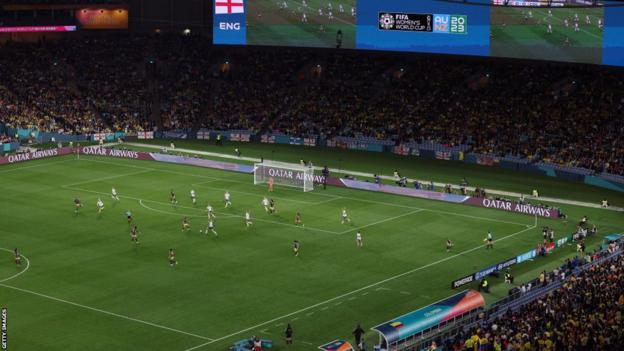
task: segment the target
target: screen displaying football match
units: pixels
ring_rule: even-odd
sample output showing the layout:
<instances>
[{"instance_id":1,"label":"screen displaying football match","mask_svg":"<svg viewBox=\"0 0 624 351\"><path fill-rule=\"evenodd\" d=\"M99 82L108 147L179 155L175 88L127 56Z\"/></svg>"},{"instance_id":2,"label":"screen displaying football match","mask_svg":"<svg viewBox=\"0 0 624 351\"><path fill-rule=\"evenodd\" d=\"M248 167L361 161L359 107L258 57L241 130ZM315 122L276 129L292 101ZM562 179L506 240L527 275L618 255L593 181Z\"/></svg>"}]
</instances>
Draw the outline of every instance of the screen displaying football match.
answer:
<instances>
[{"instance_id":1,"label":"screen displaying football match","mask_svg":"<svg viewBox=\"0 0 624 351\"><path fill-rule=\"evenodd\" d=\"M549 0L528 1L520 0L384 0L214 0L213 36L215 44L289 46L416 52L516 58L624 66L624 4L615 1Z\"/></svg>"}]
</instances>

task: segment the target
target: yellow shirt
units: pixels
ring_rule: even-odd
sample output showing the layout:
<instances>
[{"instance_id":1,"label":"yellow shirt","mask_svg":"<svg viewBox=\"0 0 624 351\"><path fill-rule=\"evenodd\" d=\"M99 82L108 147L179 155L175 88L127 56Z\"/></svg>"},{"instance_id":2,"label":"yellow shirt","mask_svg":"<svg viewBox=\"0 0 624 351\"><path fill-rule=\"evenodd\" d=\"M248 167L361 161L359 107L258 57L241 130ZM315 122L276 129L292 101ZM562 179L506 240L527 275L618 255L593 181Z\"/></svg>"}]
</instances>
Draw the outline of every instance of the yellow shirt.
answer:
<instances>
[{"instance_id":1,"label":"yellow shirt","mask_svg":"<svg viewBox=\"0 0 624 351\"><path fill-rule=\"evenodd\" d=\"M473 340L471 339L467 339L464 345L466 349L467 348L472 348L474 344Z\"/></svg>"}]
</instances>

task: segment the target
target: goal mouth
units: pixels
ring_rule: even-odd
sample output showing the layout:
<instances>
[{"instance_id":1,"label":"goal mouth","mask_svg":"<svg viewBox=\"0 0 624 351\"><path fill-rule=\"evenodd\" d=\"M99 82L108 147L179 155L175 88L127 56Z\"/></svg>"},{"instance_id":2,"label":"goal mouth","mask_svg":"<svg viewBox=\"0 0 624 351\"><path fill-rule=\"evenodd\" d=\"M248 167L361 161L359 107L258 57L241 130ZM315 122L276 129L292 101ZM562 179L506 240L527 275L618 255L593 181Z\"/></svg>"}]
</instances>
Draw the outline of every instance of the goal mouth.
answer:
<instances>
[{"instance_id":1,"label":"goal mouth","mask_svg":"<svg viewBox=\"0 0 624 351\"><path fill-rule=\"evenodd\" d=\"M609 0L605 1L589 0L436 0L437 2L448 3L452 3L470 6L497 7L531 8L550 8L554 9L563 8L599 8L620 7L624 7L624 0Z\"/></svg>"},{"instance_id":2,"label":"goal mouth","mask_svg":"<svg viewBox=\"0 0 624 351\"><path fill-rule=\"evenodd\" d=\"M261 163L254 163L254 185L267 184L272 188L273 184L280 186L285 186L299 188L306 192L314 190L314 168L310 166L265 160Z\"/></svg>"}]
</instances>

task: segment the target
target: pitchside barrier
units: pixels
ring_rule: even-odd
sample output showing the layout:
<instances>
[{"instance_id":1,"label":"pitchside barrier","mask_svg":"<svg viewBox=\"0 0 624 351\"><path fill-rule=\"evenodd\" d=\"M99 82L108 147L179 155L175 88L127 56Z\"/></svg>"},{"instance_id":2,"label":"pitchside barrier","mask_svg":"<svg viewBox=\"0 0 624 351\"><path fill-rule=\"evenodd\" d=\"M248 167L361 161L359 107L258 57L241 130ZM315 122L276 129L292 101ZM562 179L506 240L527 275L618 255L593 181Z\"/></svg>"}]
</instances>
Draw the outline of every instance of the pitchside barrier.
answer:
<instances>
[{"instance_id":1,"label":"pitchside barrier","mask_svg":"<svg viewBox=\"0 0 624 351\"><path fill-rule=\"evenodd\" d=\"M508 212L536 216L544 218L557 219L559 215L558 209L516 203L511 201L472 197L389 185L378 184L362 181L331 177L325 178L320 175L313 175L313 182L318 184L325 182L329 185L339 187L371 191L454 203L465 204L487 208L491 208ZM223 162L194 157L156 153L151 153L92 146L78 148L66 147L0 157L0 164L8 164L76 153L87 155L155 161L187 165L217 169L251 174L255 172L253 166L227 162Z\"/></svg>"},{"instance_id":2,"label":"pitchside barrier","mask_svg":"<svg viewBox=\"0 0 624 351\"><path fill-rule=\"evenodd\" d=\"M545 254L549 253L556 249L574 241L574 234L570 234L555 241L544 245L503 261L499 263L455 280L451 282L451 288L455 289L487 277L488 275L502 271L507 268L535 258L540 256L540 249L544 255ZM613 238L619 240L619 234L611 233L604 238Z\"/></svg>"}]
</instances>

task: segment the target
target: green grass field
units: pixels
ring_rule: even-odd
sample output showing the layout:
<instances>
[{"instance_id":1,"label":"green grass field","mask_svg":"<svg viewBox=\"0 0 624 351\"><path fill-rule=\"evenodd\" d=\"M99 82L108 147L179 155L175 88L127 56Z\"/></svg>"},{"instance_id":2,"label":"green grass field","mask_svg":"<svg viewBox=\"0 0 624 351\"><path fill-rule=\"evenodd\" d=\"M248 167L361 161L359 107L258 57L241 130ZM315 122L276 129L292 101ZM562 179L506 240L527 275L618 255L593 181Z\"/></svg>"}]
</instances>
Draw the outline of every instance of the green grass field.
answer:
<instances>
[{"instance_id":1,"label":"green grass field","mask_svg":"<svg viewBox=\"0 0 624 351\"><path fill-rule=\"evenodd\" d=\"M455 293L448 286L453 279L533 248L541 239L541 225L551 225L559 236L572 231L577 220L585 214L605 233L621 231L623 221L620 213L567 206L570 222L540 219L493 210L354 190L331 188L305 193L297 189L277 187L274 197L279 213L268 216L259 203L267 193L264 186L254 186L252 176L208 169L152 162L81 156L80 161L68 156L0 167L3 204L0 214L0 289L0 305L8 308L8 350L224 350L235 341L255 334L275 341L275 350L313 350L320 344L339 338L348 338L357 322L367 328ZM535 277L537 271L554 265L575 252L571 246L550 257L513 268L519 282ZM218 239L198 232L206 226L205 206L209 202L216 208ZM131 243L125 211L130 209L141 232L138 247ZM281 336L288 322L295 330L295 345L286 348ZM505 295L509 287L495 282L493 293L487 296L489 303ZM495 250L485 251L482 241L487 230L494 232ZM11 252L16 246L28 260L19 268L13 263ZM169 248L176 248L179 265L170 268L167 257ZM253 213L254 225L246 229L241 216L247 208ZM339 223L339 211L346 206L353 222L343 225ZM224 210L222 200L225 189L232 193L233 207ZM301 257L293 257L291 245L294 239L301 242ZM192 231L181 232L181 221L185 215L191 219ZM305 228L293 226L295 211L301 211ZM76 216L73 210L73 198L79 196L84 206ZM176 207L168 202L170 189L177 191L179 203ZM364 248L355 247L355 231L363 232ZM107 207L99 216L94 206L100 196ZM454 249L447 254L443 244L448 237L455 241ZM191 189L197 190L199 202L195 208L188 195ZM109 192L114 185L121 196L120 202L112 200Z\"/></svg>"},{"instance_id":2,"label":"green grass field","mask_svg":"<svg viewBox=\"0 0 624 351\"><path fill-rule=\"evenodd\" d=\"M342 30L343 36L342 48L355 48L355 18L351 13L351 8L355 6L355 0L340 0L336 1L312 0L260 0L247 3L247 44L254 45L293 46L312 47L336 47L336 34L338 30ZM333 19L328 18L328 7L331 2ZM306 14L306 21L303 21L303 14ZM344 9L341 13L339 5ZM288 7L283 7L285 2ZM321 8L322 14L318 13Z\"/></svg>"},{"instance_id":3,"label":"green grass field","mask_svg":"<svg viewBox=\"0 0 624 351\"><path fill-rule=\"evenodd\" d=\"M491 15L491 56L551 60L600 64L602 60L602 31L598 26L598 19L604 20L604 10L600 8L590 8L576 9L572 8L560 9L552 9L552 16L549 16L547 9L530 8L493 7ZM579 31L574 30L574 18L576 13L578 15ZM548 24L552 25L553 33L547 33ZM586 16L590 16L591 24L586 24ZM565 26L564 22L567 17L570 26ZM527 13L532 11L532 17Z\"/></svg>"}]
</instances>

